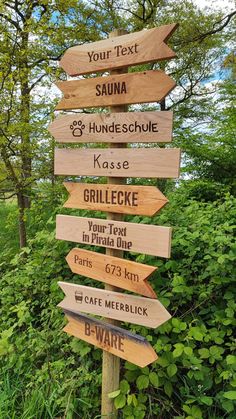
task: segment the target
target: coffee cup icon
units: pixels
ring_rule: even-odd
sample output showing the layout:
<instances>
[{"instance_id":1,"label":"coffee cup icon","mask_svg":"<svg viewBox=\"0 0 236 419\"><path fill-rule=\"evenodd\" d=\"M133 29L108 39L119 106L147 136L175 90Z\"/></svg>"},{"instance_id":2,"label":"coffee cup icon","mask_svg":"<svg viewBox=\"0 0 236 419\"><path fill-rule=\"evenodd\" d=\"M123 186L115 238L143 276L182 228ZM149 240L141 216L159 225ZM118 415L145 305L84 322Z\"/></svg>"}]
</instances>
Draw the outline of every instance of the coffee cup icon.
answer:
<instances>
[{"instance_id":1,"label":"coffee cup icon","mask_svg":"<svg viewBox=\"0 0 236 419\"><path fill-rule=\"evenodd\" d=\"M82 303L83 299L83 293L79 291L75 291L75 299L77 303Z\"/></svg>"}]
</instances>

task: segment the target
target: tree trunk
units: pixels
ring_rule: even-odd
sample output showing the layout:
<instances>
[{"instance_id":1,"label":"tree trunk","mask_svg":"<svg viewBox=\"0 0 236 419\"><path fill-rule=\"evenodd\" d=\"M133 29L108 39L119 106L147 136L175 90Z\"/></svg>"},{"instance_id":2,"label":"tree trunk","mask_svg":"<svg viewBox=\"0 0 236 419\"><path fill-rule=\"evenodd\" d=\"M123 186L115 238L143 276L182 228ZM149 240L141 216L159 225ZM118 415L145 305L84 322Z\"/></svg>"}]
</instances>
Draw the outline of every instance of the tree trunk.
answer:
<instances>
[{"instance_id":1,"label":"tree trunk","mask_svg":"<svg viewBox=\"0 0 236 419\"><path fill-rule=\"evenodd\" d=\"M161 191L163 193L164 193L167 185L167 179L157 179L156 182L157 182L156 185ZM166 104L165 97L160 103L160 110L162 111L166 111ZM158 145L160 146L158 147L165 148L165 144L160 144L162 145Z\"/></svg>"},{"instance_id":2,"label":"tree trunk","mask_svg":"<svg viewBox=\"0 0 236 419\"><path fill-rule=\"evenodd\" d=\"M25 201L24 196L22 192L18 192L17 195L18 209L19 213L18 217L19 225L19 232L20 248L26 247L27 242L26 233L25 211Z\"/></svg>"},{"instance_id":3,"label":"tree trunk","mask_svg":"<svg viewBox=\"0 0 236 419\"><path fill-rule=\"evenodd\" d=\"M27 12L26 19L23 30L21 34L21 58L19 66L20 68L20 87L21 93L20 102L21 100L20 112L22 125L23 127L21 135L21 164L22 172L21 174L24 187L23 200L24 198L24 208L29 208L30 206L31 185L32 165L31 151L30 128L30 99L29 76L28 57L29 39L29 35L27 26L31 13L30 7Z\"/></svg>"}]
</instances>

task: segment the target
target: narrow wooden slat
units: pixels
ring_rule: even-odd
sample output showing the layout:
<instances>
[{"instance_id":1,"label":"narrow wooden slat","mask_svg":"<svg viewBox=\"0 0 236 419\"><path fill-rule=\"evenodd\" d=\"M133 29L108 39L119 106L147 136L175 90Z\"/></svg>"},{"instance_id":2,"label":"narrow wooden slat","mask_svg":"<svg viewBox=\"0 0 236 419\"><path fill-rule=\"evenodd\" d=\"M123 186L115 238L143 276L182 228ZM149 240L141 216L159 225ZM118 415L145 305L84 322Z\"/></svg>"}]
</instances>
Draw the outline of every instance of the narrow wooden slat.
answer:
<instances>
[{"instance_id":1,"label":"narrow wooden slat","mask_svg":"<svg viewBox=\"0 0 236 419\"><path fill-rule=\"evenodd\" d=\"M68 49L65 53L60 62L60 66L71 76L122 67L167 59L173 58L177 55L167 46L165 42L177 28L178 24L170 24L150 29L118 36L88 44L79 45Z\"/></svg>"},{"instance_id":2,"label":"narrow wooden slat","mask_svg":"<svg viewBox=\"0 0 236 419\"><path fill-rule=\"evenodd\" d=\"M88 114L80 113L76 115L66 115L58 117L49 125L48 130L54 137L57 142L64 143L73 143L100 142L109 143L113 141L119 143L144 142L171 142L172 138L173 111L157 112L128 112L92 114Z\"/></svg>"},{"instance_id":3,"label":"narrow wooden slat","mask_svg":"<svg viewBox=\"0 0 236 419\"><path fill-rule=\"evenodd\" d=\"M149 148L141 149L111 149L55 149L55 175L62 175L101 176L126 177L159 178L178 178L180 166L180 149L153 149Z\"/></svg>"},{"instance_id":4,"label":"narrow wooden slat","mask_svg":"<svg viewBox=\"0 0 236 419\"><path fill-rule=\"evenodd\" d=\"M72 81L61 81L56 83L57 87L63 92L64 96L56 106L56 110L65 110L94 107L102 107L118 105L154 102L160 102L173 90L177 83L162 71L158 70L145 71L147 72L123 74Z\"/></svg>"},{"instance_id":5,"label":"narrow wooden slat","mask_svg":"<svg viewBox=\"0 0 236 419\"><path fill-rule=\"evenodd\" d=\"M152 216L168 203L168 199L154 186L138 186L91 184L87 184L71 182L65 182L64 185L69 193L69 197L63 207L69 208L90 209L88 210L103 211L127 214L135 214Z\"/></svg>"},{"instance_id":6,"label":"narrow wooden slat","mask_svg":"<svg viewBox=\"0 0 236 419\"><path fill-rule=\"evenodd\" d=\"M90 287L63 282L58 282L58 284L65 293L65 297L63 301L59 303L58 307L76 312L83 312L93 314L118 320L120 321L133 323L153 328L156 328L164 323L171 318L171 316L162 304L157 299L153 299L125 294L111 291L98 289Z\"/></svg>"},{"instance_id":7,"label":"narrow wooden slat","mask_svg":"<svg viewBox=\"0 0 236 419\"><path fill-rule=\"evenodd\" d=\"M142 368L155 361L158 357L153 349L146 339L141 336L131 333L119 327L114 326L110 324L99 321L88 316L72 312L67 310L63 310L68 320L68 324L62 329L67 333L94 345L104 350L139 366Z\"/></svg>"},{"instance_id":8,"label":"narrow wooden slat","mask_svg":"<svg viewBox=\"0 0 236 419\"><path fill-rule=\"evenodd\" d=\"M56 238L58 239L104 247L114 249L124 250L143 253L163 257L170 257L171 243L171 228L144 224L140 224L125 222L92 218L61 215L57 215L56 220Z\"/></svg>"}]
</instances>

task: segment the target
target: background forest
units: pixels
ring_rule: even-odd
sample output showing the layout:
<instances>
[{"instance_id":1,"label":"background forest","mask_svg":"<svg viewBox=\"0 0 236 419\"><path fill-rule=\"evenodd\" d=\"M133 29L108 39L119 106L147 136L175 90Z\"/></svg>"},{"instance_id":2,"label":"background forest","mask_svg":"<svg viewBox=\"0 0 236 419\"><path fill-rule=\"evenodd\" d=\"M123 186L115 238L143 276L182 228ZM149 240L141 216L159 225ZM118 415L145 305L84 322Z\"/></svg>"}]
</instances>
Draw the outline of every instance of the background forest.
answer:
<instances>
[{"instance_id":1,"label":"background forest","mask_svg":"<svg viewBox=\"0 0 236 419\"><path fill-rule=\"evenodd\" d=\"M0 7L0 226L0 285L0 419L100 418L101 350L63 333L64 314L56 307L64 295L57 285L58 280L103 287L100 283L72 274L64 258L72 247L71 243L55 240L55 215L59 213L96 217L105 217L103 213L63 209L67 194L62 184L64 179L53 175L54 140L47 130L60 94L54 86L56 79L66 80L66 75L58 66L58 61L68 47L105 38L117 27L131 32L175 22L180 24L168 43L177 54L177 59L129 69L135 71L160 67L176 81L178 87L160 104L130 106L129 110L174 110L174 128L172 145L183 149L181 177L178 181L130 179L130 184L156 184L169 200L169 204L154 217L125 216L127 221L173 226L172 254L169 260L127 252L126 258L159 267L151 283L161 301L173 316L167 323L155 330L128 324L123 326L146 337L160 357L155 363L143 369L126 362L122 362L120 391L115 394L115 404L121 418L204 419L236 418L236 384L235 327L235 268L236 246L234 236L236 220L236 150L235 77L236 69L233 40L235 33L233 2L225 4L225 9L214 7L214 2L204 9L198 7L196 1L184 0L93 0L89 1L67 0L0 0ZM102 109L90 109L89 112L102 112ZM102 253L102 248L87 247ZM82 178L84 183L94 180Z\"/></svg>"}]
</instances>

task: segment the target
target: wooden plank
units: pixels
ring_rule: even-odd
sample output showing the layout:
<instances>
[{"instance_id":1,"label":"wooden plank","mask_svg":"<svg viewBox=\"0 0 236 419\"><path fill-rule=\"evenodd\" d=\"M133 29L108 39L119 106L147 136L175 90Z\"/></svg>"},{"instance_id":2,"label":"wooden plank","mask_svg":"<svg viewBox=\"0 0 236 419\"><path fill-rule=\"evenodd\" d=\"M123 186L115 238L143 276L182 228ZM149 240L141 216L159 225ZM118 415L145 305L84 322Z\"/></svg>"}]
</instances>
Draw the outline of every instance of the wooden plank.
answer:
<instances>
[{"instance_id":1,"label":"wooden plank","mask_svg":"<svg viewBox=\"0 0 236 419\"><path fill-rule=\"evenodd\" d=\"M163 257L170 257L171 243L171 228L158 226L117 221L92 218L61 215L56 215L56 238L58 239L87 244L91 244L95 246L99 246L148 254Z\"/></svg>"},{"instance_id":2,"label":"wooden plank","mask_svg":"<svg viewBox=\"0 0 236 419\"><path fill-rule=\"evenodd\" d=\"M168 199L161 193L159 189L153 186L137 186L93 184L86 184L75 182L64 182L64 185L69 193L69 197L63 207L70 208L88 209L90 210L111 212L129 214L135 214L151 216L158 212L160 209L168 203Z\"/></svg>"},{"instance_id":3,"label":"wooden plank","mask_svg":"<svg viewBox=\"0 0 236 419\"><path fill-rule=\"evenodd\" d=\"M74 248L67 255L66 260L72 272L87 277L121 288L152 298L156 298L156 294L147 280L153 272L157 270L156 267L134 262L116 257L102 254L78 248Z\"/></svg>"},{"instance_id":4,"label":"wooden plank","mask_svg":"<svg viewBox=\"0 0 236 419\"><path fill-rule=\"evenodd\" d=\"M57 110L65 110L82 108L111 106L125 104L145 103L152 102L160 102L173 90L177 83L162 71L158 70L145 71L147 72L115 75L104 77L99 77L80 80L64 81L57 82L56 86L63 92L64 96L55 108Z\"/></svg>"},{"instance_id":5,"label":"wooden plank","mask_svg":"<svg viewBox=\"0 0 236 419\"><path fill-rule=\"evenodd\" d=\"M131 295L79 285L63 282L58 282L58 284L65 293L65 299L57 305L60 307L75 312L83 312L110 318L125 322L133 323L153 328L157 328L171 318L171 316L162 304L157 299L153 299Z\"/></svg>"},{"instance_id":6,"label":"wooden plank","mask_svg":"<svg viewBox=\"0 0 236 419\"><path fill-rule=\"evenodd\" d=\"M131 333L128 331L123 329L98 320L85 315L74 313L67 310L63 310L69 322L63 329L68 334L83 340L132 363L141 367L144 367L153 362L158 358L155 352L149 343L141 336Z\"/></svg>"},{"instance_id":7,"label":"wooden plank","mask_svg":"<svg viewBox=\"0 0 236 419\"><path fill-rule=\"evenodd\" d=\"M150 142L172 142L173 111L157 112L129 112L90 114L79 113L75 115L66 115L58 117L49 125L48 130L54 137L57 142L64 143L69 143L104 142L108 143L115 142L120 143L143 142L141 143Z\"/></svg>"},{"instance_id":8,"label":"wooden plank","mask_svg":"<svg viewBox=\"0 0 236 419\"><path fill-rule=\"evenodd\" d=\"M111 417L114 419L118 419L118 412L114 404L114 400L110 399L108 395L109 393L118 389L119 388L120 374L120 358L108 352L103 351L102 364L102 377L101 410L101 417ZM105 248L106 254L123 258L124 252L121 250ZM112 106L108 110L112 113L125 112L128 110L126 105ZM107 184L126 184L126 178L116 178L107 178ZM123 215L115 213L107 213L107 219L113 220L123 221ZM109 73L112 75L117 74L128 73L128 67L123 67L118 70L113 70ZM108 147L121 148L127 148L127 143L113 143L108 145ZM125 34L125 30L115 30L109 34L109 37L119 36ZM120 325L117 320L106 318L107 322L116 326ZM105 283L105 289L112 291L119 291L113 286Z\"/></svg>"},{"instance_id":9,"label":"wooden plank","mask_svg":"<svg viewBox=\"0 0 236 419\"><path fill-rule=\"evenodd\" d=\"M55 149L55 159L54 174L59 175L103 176L124 177L160 178L178 178L180 166L180 149L143 148L135 149L114 149Z\"/></svg>"},{"instance_id":10,"label":"wooden plank","mask_svg":"<svg viewBox=\"0 0 236 419\"><path fill-rule=\"evenodd\" d=\"M79 45L68 49L65 53L60 61L60 66L71 76L72 76L127 66L174 58L176 55L165 43L178 26L177 24L170 24L154 28L120 36L114 37L110 39L103 40L88 44Z\"/></svg>"}]
</instances>

